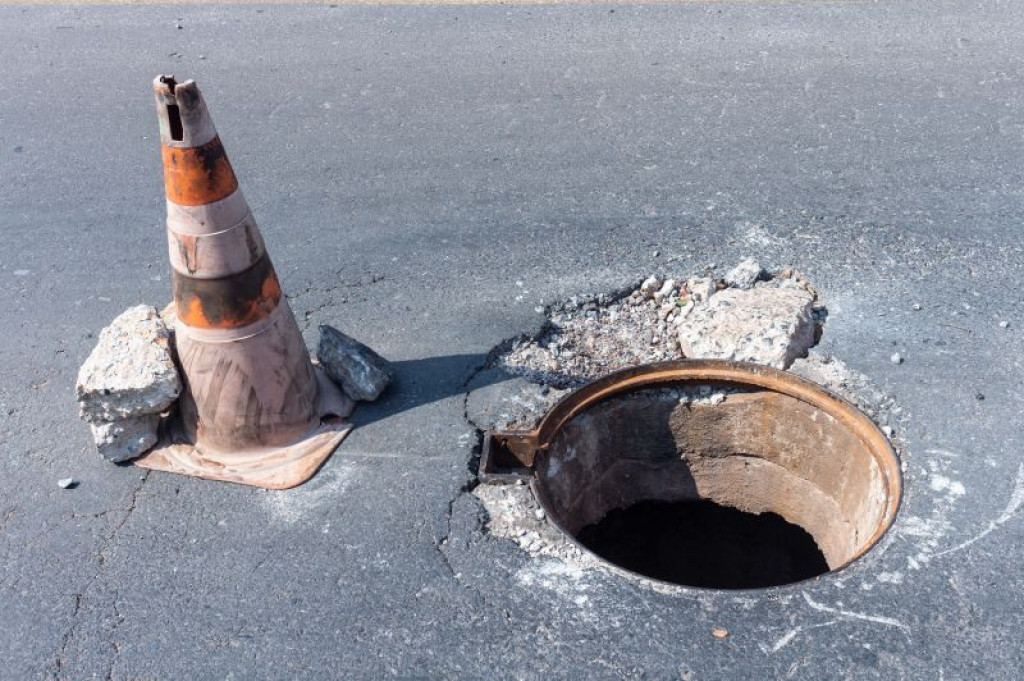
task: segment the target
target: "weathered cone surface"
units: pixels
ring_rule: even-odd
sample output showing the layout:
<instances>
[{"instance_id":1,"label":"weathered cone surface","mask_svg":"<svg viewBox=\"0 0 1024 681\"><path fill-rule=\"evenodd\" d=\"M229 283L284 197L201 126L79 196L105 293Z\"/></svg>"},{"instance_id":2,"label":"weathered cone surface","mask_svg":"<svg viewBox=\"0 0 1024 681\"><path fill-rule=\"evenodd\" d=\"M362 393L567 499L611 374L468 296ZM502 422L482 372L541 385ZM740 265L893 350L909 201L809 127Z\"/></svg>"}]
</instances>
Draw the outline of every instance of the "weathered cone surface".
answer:
<instances>
[{"instance_id":1,"label":"weathered cone surface","mask_svg":"<svg viewBox=\"0 0 1024 681\"><path fill-rule=\"evenodd\" d=\"M94 440L100 455L107 460L114 462L126 461L139 456L154 446L157 442L160 417L157 413L115 421L90 424Z\"/></svg>"},{"instance_id":2,"label":"weathered cone surface","mask_svg":"<svg viewBox=\"0 0 1024 681\"><path fill-rule=\"evenodd\" d=\"M679 328L679 341L682 352L687 358L710 358L752 361L785 370L798 357L804 356L815 340L814 321L812 317L813 294L796 284L759 285L747 290L731 288L716 292L704 304L698 305Z\"/></svg>"},{"instance_id":3,"label":"weathered cone surface","mask_svg":"<svg viewBox=\"0 0 1024 681\"><path fill-rule=\"evenodd\" d=\"M154 307L141 305L126 310L101 332L96 346L79 371L76 387L76 392L82 418L94 424L99 424L143 415L160 413L172 405L180 393L182 385L173 359L169 332Z\"/></svg>"},{"instance_id":4,"label":"weathered cone surface","mask_svg":"<svg viewBox=\"0 0 1024 681\"><path fill-rule=\"evenodd\" d=\"M393 379L393 371L389 363L370 348L328 325L321 325L317 355L320 363L330 378L340 385L346 394L354 400L374 401L385 389Z\"/></svg>"}]
</instances>

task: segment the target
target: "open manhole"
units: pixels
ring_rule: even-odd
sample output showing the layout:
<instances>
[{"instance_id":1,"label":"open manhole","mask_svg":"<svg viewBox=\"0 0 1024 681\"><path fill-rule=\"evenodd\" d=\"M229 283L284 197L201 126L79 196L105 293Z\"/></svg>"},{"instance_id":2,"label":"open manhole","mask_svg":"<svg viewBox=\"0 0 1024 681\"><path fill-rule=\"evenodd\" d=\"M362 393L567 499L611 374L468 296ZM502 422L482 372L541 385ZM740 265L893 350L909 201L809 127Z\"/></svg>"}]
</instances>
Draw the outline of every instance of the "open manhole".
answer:
<instances>
[{"instance_id":1,"label":"open manhole","mask_svg":"<svg viewBox=\"0 0 1024 681\"><path fill-rule=\"evenodd\" d=\"M652 579L688 586L730 589L762 588L796 582L842 568L866 552L892 524L899 505L902 483L899 462L887 438L866 415L844 400L793 374L754 364L709 360L683 360L639 367L611 374L568 395L531 431L489 432L480 466L485 481L527 477L550 520L583 548L624 570Z\"/></svg>"}]
</instances>

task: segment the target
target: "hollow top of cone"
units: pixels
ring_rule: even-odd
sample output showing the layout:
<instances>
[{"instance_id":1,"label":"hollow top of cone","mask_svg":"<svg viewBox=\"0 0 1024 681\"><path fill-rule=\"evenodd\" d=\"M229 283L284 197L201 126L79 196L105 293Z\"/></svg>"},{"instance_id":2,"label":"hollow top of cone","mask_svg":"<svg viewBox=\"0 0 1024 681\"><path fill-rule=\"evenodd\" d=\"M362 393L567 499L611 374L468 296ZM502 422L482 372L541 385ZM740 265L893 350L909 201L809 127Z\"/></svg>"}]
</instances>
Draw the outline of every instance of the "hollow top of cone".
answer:
<instances>
[{"instance_id":1,"label":"hollow top of cone","mask_svg":"<svg viewBox=\"0 0 1024 681\"><path fill-rule=\"evenodd\" d=\"M217 133L201 93L195 82L191 79L178 83L173 75L161 75L154 79L153 87L156 99L162 145L173 147L196 147L204 145L216 137Z\"/></svg>"}]
</instances>

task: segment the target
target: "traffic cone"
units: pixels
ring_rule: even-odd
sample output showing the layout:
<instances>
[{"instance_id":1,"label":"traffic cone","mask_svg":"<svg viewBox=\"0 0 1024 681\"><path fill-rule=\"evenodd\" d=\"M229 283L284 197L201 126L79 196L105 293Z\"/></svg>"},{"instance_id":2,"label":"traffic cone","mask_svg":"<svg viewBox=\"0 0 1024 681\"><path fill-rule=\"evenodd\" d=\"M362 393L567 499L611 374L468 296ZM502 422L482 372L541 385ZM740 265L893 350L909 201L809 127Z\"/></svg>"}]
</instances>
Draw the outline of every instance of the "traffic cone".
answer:
<instances>
[{"instance_id":1,"label":"traffic cone","mask_svg":"<svg viewBox=\"0 0 1024 681\"><path fill-rule=\"evenodd\" d=\"M323 373L314 367L263 242L196 84L191 80L178 84L172 76L159 76L154 82L161 137L167 208L167 230L173 278L175 343L185 384L176 417L169 422L160 445L135 463L147 468L274 489L288 488L309 480L351 429L345 420L354 405Z\"/></svg>"}]
</instances>

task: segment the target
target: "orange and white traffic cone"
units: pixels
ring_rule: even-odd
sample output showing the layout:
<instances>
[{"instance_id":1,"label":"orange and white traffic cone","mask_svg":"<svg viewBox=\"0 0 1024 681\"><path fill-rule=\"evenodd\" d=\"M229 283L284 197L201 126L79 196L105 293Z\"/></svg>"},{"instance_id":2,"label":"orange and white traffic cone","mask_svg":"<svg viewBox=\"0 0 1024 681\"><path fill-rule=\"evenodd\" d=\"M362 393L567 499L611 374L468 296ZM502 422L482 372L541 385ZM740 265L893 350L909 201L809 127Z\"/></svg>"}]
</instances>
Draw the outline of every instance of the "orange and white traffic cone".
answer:
<instances>
[{"instance_id":1,"label":"orange and white traffic cone","mask_svg":"<svg viewBox=\"0 0 1024 681\"><path fill-rule=\"evenodd\" d=\"M177 420L160 445L135 463L146 468L276 489L292 488L311 477L351 429L344 420L354 405L319 369L314 367L265 247L197 86L192 80L178 84L172 76L159 76L154 83L160 125L168 216L167 230L173 278L176 347L186 386L181 396Z\"/></svg>"}]
</instances>

